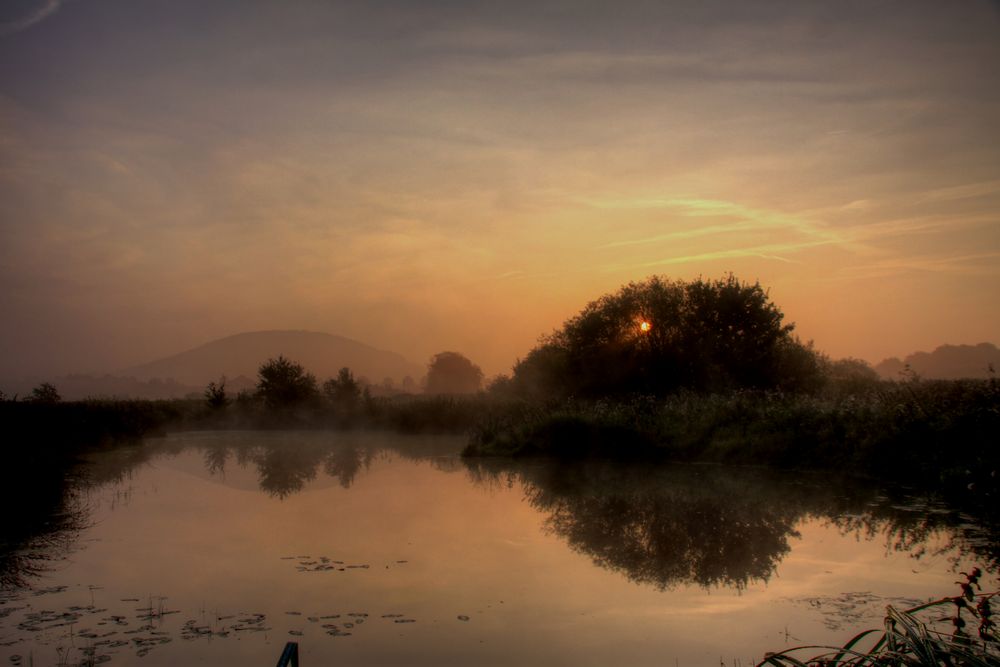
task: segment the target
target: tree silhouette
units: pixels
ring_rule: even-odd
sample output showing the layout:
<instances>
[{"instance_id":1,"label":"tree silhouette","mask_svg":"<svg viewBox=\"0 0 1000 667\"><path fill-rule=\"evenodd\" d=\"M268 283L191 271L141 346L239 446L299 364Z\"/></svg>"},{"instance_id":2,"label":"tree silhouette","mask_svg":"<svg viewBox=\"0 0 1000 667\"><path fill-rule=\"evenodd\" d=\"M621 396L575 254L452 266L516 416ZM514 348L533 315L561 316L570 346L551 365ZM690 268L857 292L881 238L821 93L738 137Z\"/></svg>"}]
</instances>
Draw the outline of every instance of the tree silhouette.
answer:
<instances>
[{"instance_id":1,"label":"tree silhouette","mask_svg":"<svg viewBox=\"0 0 1000 667\"><path fill-rule=\"evenodd\" d=\"M35 403L52 404L60 402L62 399L56 388L53 384L47 382L43 382L32 390L28 400Z\"/></svg>"},{"instance_id":2,"label":"tree silhouette","mask_svg":"<svg viewBox=\"0 0 1000 667\"><path fill-rule=\"evenodd\" d=\"M484 372L461 353L446 351L433 356L429 364L428 369L426 392L430 394L449 394L476 393L481 387Z\"/></svg>"},{"instance_id":3,"label":"tree silhouette","mask_svg":"<svg viewBox=\"0 0 1000 667\"><path fill-rule=\"evenodd\" d=\"M513 383L521 392L560 395L601 396L632 393L661 394L681 388L714 391L742 388L800 388L808 377L819 377L820 369L816 354L792 337L793 325L782 323L783 315L759 284L743 283L731 274L719 280L671 281L657 277L630 284L587 305L579 314L566 322L562 329L543 339L514 369Z\"/></svg>"},{"instance_id":4,"label":"tree silhouette","mask_svg":"<svg viewBox=\"0 0 1000 667\"><path fill-rule=\"evenodd\" d=\"M323 386L323 392L336 409L345 412L351 412L357 409L362 394L360 383L355 378L349 368L345 367L340 369L336 378L332 378L326 381Z\"/></svg>"},{"instance_id":5,"label":"tree silhouette","mask_svg":"<svg viewBox=\"0 0 1000 667\"><path fill-rule=\"evenodd\" d=\"M214 382L210 382L207 386L204 394L208 407L213 410L219 410L227 406L230 401L225 389L226 383L226 379L223 374L218 383Z\"/></svg>"},{"instance_id":6,"label":"tree silhouette","mask_svg":"<svg viewBox=\"0 0 1000 667\"><path fill-rule=\"evenodd\" d=\"M822 518L845 534L855 533L860 540L884 539L887 550L919 556L936 540L942 540L941 554L949 552L948 558L973 557L994 567L1000 558L1000 541L992 527L973 537L956 514L915 512L912 508L929 501L898 489L888 490L854 478L831 483L830 476L789 476L781 471L713 466L673 466L617 465L606 462L569 463L549 460L522 462L506 459L464 459L472 482L490 488L520 486L528 503L544 515L544 529L602 568L621 573L631 581L664 590L680 585L721 586L742 590L754 582L768 582L790 550L803 518Z\"/></svg>"},{"instance_id":7,"label":"tree silhouette","mask_svg":"<svg viewBox=\"0 0 1000 667\"><path fill-rule=\"evenodd\" d=\"M315 398L318 394L315 377L305 371L302 366L280 355L276 358L270 359L260 366L258 374L257 392L269 409L281 409L303 404Z\"/></svg>"}]
</instances>

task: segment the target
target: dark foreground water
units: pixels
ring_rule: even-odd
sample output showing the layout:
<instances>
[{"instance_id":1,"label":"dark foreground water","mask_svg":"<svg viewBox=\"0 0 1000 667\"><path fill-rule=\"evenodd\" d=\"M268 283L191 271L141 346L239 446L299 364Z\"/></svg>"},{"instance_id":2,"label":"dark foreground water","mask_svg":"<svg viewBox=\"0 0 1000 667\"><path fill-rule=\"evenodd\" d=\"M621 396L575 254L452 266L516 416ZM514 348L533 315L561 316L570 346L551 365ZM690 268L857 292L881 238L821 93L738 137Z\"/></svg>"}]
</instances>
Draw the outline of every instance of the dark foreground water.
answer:
<instances>
[{"instance_id":1,"label":"dark foreground water","mask_svg":"<svg viewBox=\"0 0 1000 667\"><path fill-rule=\"evenodd\" d=\"M747 469L482 462L467 464L455 456L462 440L367 434L257 433L187 433L94 457L70 490L68 505L4 560L8 582L20 578L29 588L8 586L0 604L0 665L144 664L273 665L287 640L300 642L301 665L751 665L767 652L805 643L843 643L862 628L878 626L887 603L903 607L957 592L955 572L978 565L990 570L984 588L995 588L993 540L970 518L937 503L862 485Z\"/></svg>"}]
</instances>

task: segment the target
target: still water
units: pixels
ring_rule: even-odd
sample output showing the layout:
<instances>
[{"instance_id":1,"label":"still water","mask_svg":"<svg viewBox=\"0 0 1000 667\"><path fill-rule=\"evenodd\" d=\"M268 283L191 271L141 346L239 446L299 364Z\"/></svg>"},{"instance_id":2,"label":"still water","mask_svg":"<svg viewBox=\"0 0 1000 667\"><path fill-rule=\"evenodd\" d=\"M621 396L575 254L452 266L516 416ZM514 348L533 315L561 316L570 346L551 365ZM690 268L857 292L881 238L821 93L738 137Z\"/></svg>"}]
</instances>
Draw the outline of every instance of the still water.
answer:
<instances>
[{"instance_id":1,"label":"still water","mask_svg":"<svg viewBox=\"0 0 1000 667\"><path fill-rule=\"evenodd\" d=\"M92 457L71 494L71 522L42 536L24 555L27 588L7 588L0 604L0 660L4 665L141 664L272 665L287 640L299 642L301 665L752 665L767 652L805 643L843 643L861 629L878 626L887 603L902 607L957 592L955 572L978 565L990 571L983 588L995 588L995 544L971 519L936 503L872 487L743 468L463 462L457 455L462 439L374 434L225 432L180 434Z\"/></svg>"}]
</instances>

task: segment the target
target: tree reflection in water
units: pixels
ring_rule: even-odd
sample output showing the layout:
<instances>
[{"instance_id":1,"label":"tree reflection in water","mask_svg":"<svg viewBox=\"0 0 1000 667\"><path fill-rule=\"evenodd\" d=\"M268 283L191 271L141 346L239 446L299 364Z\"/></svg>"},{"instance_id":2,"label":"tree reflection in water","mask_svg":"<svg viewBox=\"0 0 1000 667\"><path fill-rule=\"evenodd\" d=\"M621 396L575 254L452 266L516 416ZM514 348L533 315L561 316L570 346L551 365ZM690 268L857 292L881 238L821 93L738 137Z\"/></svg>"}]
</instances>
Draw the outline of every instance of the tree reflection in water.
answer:
<instances>
[{"instance_id":1,"label":"tree reflection in water","mask_svg":"<svg viewBox=\"0 0 1000 667\"><path fill-rule=\"evenodd\" d=\"M529 503L546 516L545 527L601 567L620 573L632 581L664 589L679 585L724 586L741 590L754 582L767 582L790 549L789 540L798 537L796 527L804 518L823 518L841 530L871 539L882 537L889 548L920 558L932 544L944 544L935 553L944 552L955 560L972 555L995 571L997 563L997 539L926 499L893 497L847 479L831 480L828 476L809 479L798 473L793 481L784 473L758 469L699 466L636 467L601 463L570 464L489 460L471 460L467 463L470 475L477 484L510 486L520 484Z\"/></svg>"},{"instance_id":2,"label":"tree reflection in water","mask_svg":"<svg viewBox=\"0 0 1000 667\"><path fill-rule=\"evenodd\" d=\"M340 483L343 488L349 488L359 473L369 468L379 449L375 446L367 446L339 438L322 439L305 438L294 433L262 439L254 438L235 444L229 441L204 446L204 459L207 470L213 474L224 475L227 464L233 459L241 467L253 466L256 470L260 489L271 496L283 498L302 490L307 483L315 479L320 469Z\"/></svg>"},{"instance_id":3,"label":"tree reflection in water","mask_svg":"<svg viewBox=\"0 0 1000 667\"><path fill-rule=\"evenodd\" d=\"M230 465L254 468L261 491L281 499L302 490L321 471L347 489L382 455L427 462L446 473L464 470L477 485L521 487L528 502L545 516L545 528L602 567L620 573L632 581L662 589L685 584L743 589L754 582L767 582L789 550L801 520L819 517L842 531L867 539L884 539L887 548L919 558L930 550L958 561L970 556L986 570L995 572L1000 561L1000 530L989 512L971 517L930 498L915 498L844 478L721 466L634 466L596 462L575 464L456 458L456 442L438 437L421 439L359 434L233 433L156 441L106 451L82 468L71 462L31 466L32 474L21 476L32 483L7 486L8 506L27 507L8 522L0 547L0 581L7 587L22 585L60 549L65 550L89 519L78 497L87 488L122 479L155 456L196 448L210 474L224 475ZM28 504L21 502L26 487L32 488Z\"/></svg>"},{"instance_id":4,"label":"tree reflection in water","mask_svg":"<svg viewBox=\"0 0 1000 667\"><path fill-rule=\"evenodd\" d=\"M437 439L408 438L353 435L331 434L326 437L319 433L304 435L300 433L271 433L264 437L257 435L240 440L226 439L201 445L207 470L214 474L224 474L226 466L232 461L243 467L253 466L256 470L260 489L271 496L283 498L302 490L308 482L315 480L320 469L329 477L336 479L343 488L348 489L360 474L367 471L379 455L393 455L409 459L430 461L439 469L455 469L454 446ZM413 446L399 446L399 442Z\"/></svg>"}]
</instances>

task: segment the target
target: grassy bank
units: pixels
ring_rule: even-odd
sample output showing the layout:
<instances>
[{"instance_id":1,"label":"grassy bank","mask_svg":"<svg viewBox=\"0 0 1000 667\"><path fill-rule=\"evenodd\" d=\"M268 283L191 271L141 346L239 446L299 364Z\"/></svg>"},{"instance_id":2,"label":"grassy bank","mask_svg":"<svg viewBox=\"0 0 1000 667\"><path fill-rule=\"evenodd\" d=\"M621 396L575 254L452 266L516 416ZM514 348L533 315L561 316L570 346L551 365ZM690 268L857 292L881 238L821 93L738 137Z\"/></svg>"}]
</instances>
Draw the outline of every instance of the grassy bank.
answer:
<instances>
[{"instance_id":1,"label":"grassy bank","mask_svg":"<svg viewBox=\"0 0 1000 667\"><path fill-rule=\"evenodd\" d=\"M21 464L46 463L110 441L130 440L170 430L211 429L320 429L373 428L409 433L470 433L466 456L545 456L565 459L608 458L718 462L767 465L783 468L838 469L919 483L968 488L983 494L996 490L1000 453L1000 384L996 381L997 380L874 382L848 390L834 388L819 394L743 391L721 394L678 392L664 398L642 397L614 400L561 400L545 403L492 395L365 397L346 406L317 400L277 409L248 397L214 407L204 401L90 401L67 403L0 402L0 415L7 434L5 450Z\"/></svg>"},{"instance_id":2,"label":"grassy bank","mask_svg":"<svg viewBox=\"0 0 1000 667\"><path fill-rule=\"evenodd\" d=\"M469 456L550 456L575 459L598 456L612 458L645 458L761 464L790 468L848 469L881 477L958 485L985 490L996 487L1000 453L1000 387L996 381L910 381L874 384L862 391L818 395L744 391L727 394L678 393L663 399L641 397L617 401L561 401L546 405L514 404L492 412L478 424L464 453Z\"/></svg>"},{"instance_id":3,"label":"grassy bank","mask_svg":"<svg viewBox=\"0 0 1000 667\"><path fill-rule=\"evenodd\" d=\"M0 423L3 429L3 464L0 468L0 505L11 510L5 514L4 529L0 535L0 589L25 585L27 580L51 566L51 561L69 549L77 532L85 527L87 519L77 496L79 463L82 457L94 450L137 442L143 436L162 431L188 409L184 402L150 401L90 401L75 403L52 403L0 401Z\"/></svg>"},{"instance_id":4,"label":"grassy bank","mask_svg":"<svg viewBox=\"0 0 1000 667\"><path fill-rule=\"evenodd\" d=\"M334 405L319 399L273 409L254 397L245 397L220 406L212 406L201 400L92 400L73 402L44 403L27 401L0 401L0 421L5 431L6 453L50 457L58 452L78 453L87 449L173 431L193 430L262 429L338 429L361 428L392 430L404 433L467 433L496 407L496 402L483 394L448 396L402 395L391 397L366 398L348 406Z\"/></svg>"},{"instance_id":5,"label":"grassy bank","mask_svg":"<svg viewBox=\"0 0 1000 667\"><path fill-rule=\"evenodd\" d=\"M338 404L318 399L278 408L269 407L262 401L250 398L235 401L221 408L211 408L200 402L169 426L173 429L307 429L366 429L389 430L405 433L440 433L455 434L468 432L494 408L495 402L483 394L459 395L418 395L402 394L390 397L365 397L349 404Z\"/></svg>"}]
</instances>

